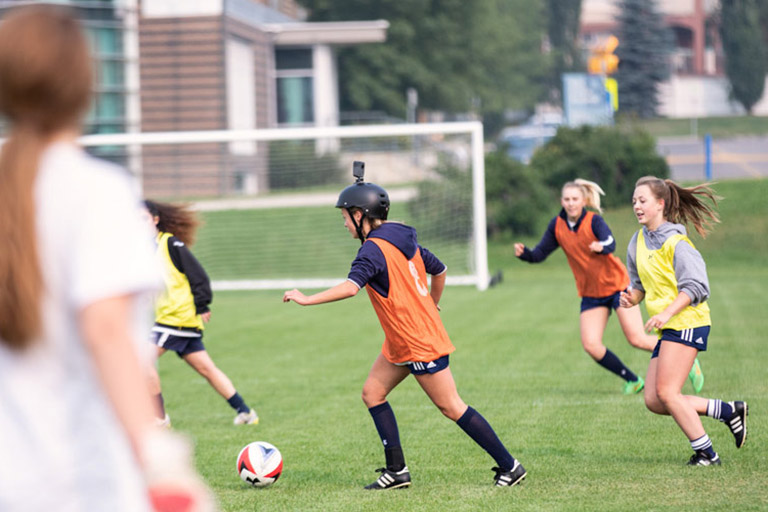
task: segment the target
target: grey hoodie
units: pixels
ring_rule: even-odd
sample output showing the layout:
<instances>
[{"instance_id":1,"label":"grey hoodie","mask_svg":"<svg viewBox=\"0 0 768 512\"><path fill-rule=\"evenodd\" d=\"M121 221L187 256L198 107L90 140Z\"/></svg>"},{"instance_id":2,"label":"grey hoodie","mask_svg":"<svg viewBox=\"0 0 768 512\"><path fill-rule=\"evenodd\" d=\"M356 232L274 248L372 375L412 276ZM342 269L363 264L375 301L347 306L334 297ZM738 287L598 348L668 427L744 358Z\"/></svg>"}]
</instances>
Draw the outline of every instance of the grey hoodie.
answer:
<instances>
[{"instance_id":1,"label":"grey hoodie","mask_svg":"<svg viewBox=\"0 0 768 512\"><path fill-rule=\"evenodd\" d=\"M705 263L700 253L684 240L676 245L674 254L673 263L678 288L678 292L685 292L691 299L691 305L695 306L707 300L710 292ZM684 225L665 222L654 231L649 231L644 225L642 229L645 242L649 250L658 250L669 237L676 234L688 235ZM629 243L627 253L627 267L630 278L631 287L645 293L637 271L636 259L637 249L637 238L638 234L636 231Z\"/></svg>"}]
</instances>

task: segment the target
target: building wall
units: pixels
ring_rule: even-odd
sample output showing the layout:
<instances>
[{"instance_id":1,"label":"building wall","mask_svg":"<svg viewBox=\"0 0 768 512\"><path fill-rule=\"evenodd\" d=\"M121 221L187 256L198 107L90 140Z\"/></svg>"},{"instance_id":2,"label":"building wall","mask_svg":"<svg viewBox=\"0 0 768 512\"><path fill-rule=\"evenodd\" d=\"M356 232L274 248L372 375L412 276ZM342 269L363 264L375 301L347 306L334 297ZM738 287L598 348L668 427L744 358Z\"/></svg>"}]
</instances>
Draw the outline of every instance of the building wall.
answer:
<instances>
[{"instance_id":1,"label":"building wall","mask_svg":"<svg viewBox=\"0 0 768 512\"><path fill-rule=\"evenodd\" d=\"M610 24L614 23L615 18L618 13L618 8L619 0L582 0L582 11L581 24L588 26L594 24ZM695 14L699 8L708 13L712 13L718 6L718 1L714 0L656 0L657 7L662 14L669 16L691 16ZM696 3L700 1L700 6Z\"/></svg>"},{"instance_id":2,"label":"building wall","mask_svg":"<svg viewBox=\"0 0 768 512\"><path fill-rule=\"evenodd\" d=\"M255 102L256 108L256 128L268 128L276 126L274 79L273 71L274 67L274 50L268 34L236 20L228 18L224 20L225 26L225 32L231 36L237 37L250 43L253 49L254 67L255 76L254 77L256 98Z\"/></svg>"},{"instance_id":3,"label":"building wall","mask_svg":"<svg viewBox=\"0 0 768 512\"><path fill-rule=\"evenodd\" d=\"M141 18L140 23L140 71L142 110L142 131L223 130L226 126L224 103L225 95L224 50L222 36L223 27L221 17L195 17L191 18Z\"/></svg>"},{"instance_id":4,"label":"building wall","mask_svg":"<svg viewBox=\"0 0 768 512\"><path fill-rule=\"evenodd\" d=\"M265 35L257 30L221 16L197 16L193 17L164 17L140 18L139 29L142 132L225 130L231 128L228 117L227 60L226 45L229 38L236 37L238 41L250 44L253 50L253 90L257 96L245 104L257 110L250 117L257 122L252 128L269 126L269 83L267 70L269 65L268 41ZM257 172L263 165L265 151L239 151L232 144L208 143L145 146L141 153L145 192L152 196L195 196L258 192L266 183L264 174Z\"/></svg>"},{"instance_id":5,"label":"building wall","mask_svg":"<svg viewBox=\"0 0 768 512\"><path fill-rule=\"evenodd\" d=\"M276 125L274 81L274 51L268 34L251 26L230 18L224 18L224 37L235 38L251 47L254 74L251 78L254 84L255 128L270 128ZM268 142L252 143L253 153L243 153L233 152L230 162L232 175L238 192L246 194L256 194L269 188L268 169ZM237 104L230 108L240 108Z\"/></svg>"},{"instance_id":6,"label":"building wall","mask_svg":"<svg viewBox=\"0 0 768 512\"><path fill-rule=\"evenodd\" d=\"M686 118L743 115L745 111L739 103L729 99L729 82L725 77L673 76L670 80L661 84L658 92L659 102L659 115L672 118ZM753 107L753 115L768 115L768 94L766 94L760 102ZM768 78L765 91L768 91Z\"/></svg>"},{"instance_id":7,"label":"building wall","mask_svg":"<svg viewBox=\"0 0 768 512\"><path fill-rule=\"evenodd\" d=\"M717 58L708 65L706 37L708 28L707 21L718 4L709 0L660 0L656 4L659 11L664 16L665 24L674 31L676 42L676 48L670 60L671 73L700 75L722 74L722 68L716 66ZM619 28L616 19L619 14L619 0L585 0L582 5L581 30L582 40L587 49L609 34L615 34ZM711 46L710 50L721 54L719 35L714 31L710 31Z\"/></svg>"},{"instance_id":8,"label":"building wall","mask_svg":"<svg viewBox=\"0 0 768 512\"><path fill-rule=\"evenodd\" d=\"M729 84L724 75L724 58L713 14L719 6L719 0L658 0L657 5L667 25L676 31L678 46L670 58L671 78L660 85L658 94L659 102L659 115L673 118L740 115L744 113L743 107L729 99ZM615 34L618 28L615 18L618 14L619 0L583 0L582 6L581 31L582 42L588 47L596 43L609 34ZM768 115L768 87L766 87L763 99L752 109L755 115Z\"/></svg>"}]
</instances>

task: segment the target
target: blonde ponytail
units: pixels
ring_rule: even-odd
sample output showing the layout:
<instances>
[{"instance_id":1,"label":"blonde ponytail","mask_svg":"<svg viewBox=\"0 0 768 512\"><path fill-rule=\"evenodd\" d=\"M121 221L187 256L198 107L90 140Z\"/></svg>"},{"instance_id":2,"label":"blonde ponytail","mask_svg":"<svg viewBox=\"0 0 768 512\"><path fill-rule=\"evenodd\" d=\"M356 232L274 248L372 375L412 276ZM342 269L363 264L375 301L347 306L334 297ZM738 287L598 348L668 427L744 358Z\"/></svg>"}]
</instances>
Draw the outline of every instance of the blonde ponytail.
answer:
<instances>
[{"instance_id":1,"label":"blonde ponytail","mask_svg":"<svg viewBox=\"0 0 768 512\"><path fill-rule=\"evenodd\" d=\"M600 196L605 194L601 187L594 182L578 178L567 183L563 187L563 191L567 188L579 188L585 199L586 206L595 209L597 212L602 214L601 201Z\"/></svg>"}]
</instances>

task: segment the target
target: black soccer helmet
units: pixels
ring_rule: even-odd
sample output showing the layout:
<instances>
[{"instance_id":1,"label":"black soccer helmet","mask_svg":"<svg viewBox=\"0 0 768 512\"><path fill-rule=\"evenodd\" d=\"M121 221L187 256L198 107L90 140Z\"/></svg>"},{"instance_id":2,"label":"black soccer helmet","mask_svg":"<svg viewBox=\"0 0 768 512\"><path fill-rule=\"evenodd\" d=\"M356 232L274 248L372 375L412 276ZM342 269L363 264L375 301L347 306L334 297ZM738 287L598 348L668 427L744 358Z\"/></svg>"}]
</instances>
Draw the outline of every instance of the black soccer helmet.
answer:
<instances>
[{"instance_id":1,"label":"black soccer helmet","mask_svg":"<svg viewBox=\"0 0 768 512\"><path fill-rule=\"evenodd\" d=\"M340 193L336 205L337 208L351 209L356 207L361 209L366 217L370 219L377 219L386 220L390 206L390 202L388 194L384 188L372 183L367 183L363 181L364 173L364 162L355 162L353 173L357 180L354 184L347 187Z\"/></svg>"}]
</instances>

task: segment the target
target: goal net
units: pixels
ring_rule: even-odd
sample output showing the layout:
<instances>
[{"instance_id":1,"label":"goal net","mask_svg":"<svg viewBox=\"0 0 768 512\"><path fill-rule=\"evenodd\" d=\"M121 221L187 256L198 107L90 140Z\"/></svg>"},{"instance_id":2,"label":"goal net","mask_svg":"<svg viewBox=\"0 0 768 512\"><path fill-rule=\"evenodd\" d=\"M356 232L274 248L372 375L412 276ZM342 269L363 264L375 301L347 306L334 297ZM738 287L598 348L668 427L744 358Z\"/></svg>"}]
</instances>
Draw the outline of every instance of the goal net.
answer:
<instances>
[{"instance_id":1,"label":"goal net","mask_svg":"<svg viewBox=\"0 0 768 512\"><path fill-rule=\"evenodd\" d=\"M461 122L319 128L290 128L259 130L88 135L80 139L92 154L120 163L139 177L144 197L163 201L191 203L203 219L193 251L213 280L214 290L255 289L319 288L333 285L344 279L360 245L344 228L340 210L334 208L339 192L354 181L352 174L353 161L365 161L365 180L386 188L392 201L388 220L403 222L416 227L420 244L438 256L448 267L448 284L463 284L485 289L488 285L486 242L483 134L480 122Z\"/></svg>"}]
</instances>

